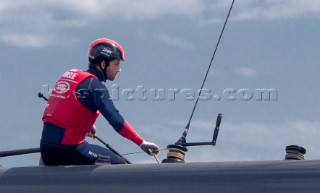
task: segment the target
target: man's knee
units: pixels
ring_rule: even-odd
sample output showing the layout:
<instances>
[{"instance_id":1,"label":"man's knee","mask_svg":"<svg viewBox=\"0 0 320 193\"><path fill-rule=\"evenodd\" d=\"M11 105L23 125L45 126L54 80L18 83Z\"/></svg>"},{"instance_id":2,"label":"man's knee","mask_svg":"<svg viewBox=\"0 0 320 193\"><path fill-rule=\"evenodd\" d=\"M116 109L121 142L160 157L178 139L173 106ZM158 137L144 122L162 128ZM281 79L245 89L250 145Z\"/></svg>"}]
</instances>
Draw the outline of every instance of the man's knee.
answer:
<instances>
[{"instance_id":1,"label":"man's knee","mask_svg":"<svg viewBox=\"0 0 320 193\"><path fill-rule=\"evenodd\" d=\"M98 154L98 157L96 161L96 164L111 164L111 161L110 156L102 155L103 154Z\"/></svg>"}]
</instances>

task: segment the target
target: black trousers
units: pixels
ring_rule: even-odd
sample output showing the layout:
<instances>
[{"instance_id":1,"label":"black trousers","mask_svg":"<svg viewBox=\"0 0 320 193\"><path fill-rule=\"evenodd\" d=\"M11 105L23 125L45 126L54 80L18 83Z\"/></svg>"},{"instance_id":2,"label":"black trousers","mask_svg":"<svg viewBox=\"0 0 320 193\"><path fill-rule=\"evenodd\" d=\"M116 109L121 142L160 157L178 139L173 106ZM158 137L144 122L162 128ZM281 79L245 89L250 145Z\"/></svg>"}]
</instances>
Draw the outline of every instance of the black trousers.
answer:
<instances>
[{"instance_id":1,"label":"black trousers","mask_svg":"<svg viewBox=\"0 0 320 193\"><path fill-rule=\"evenodd\" d=\"M87 141L79 145L65 145L48 143L44 141L41 141L40 146L41 156L43 161L45 165L91 165L97 163L125 164L126 162L125 160L108 149L94 144L89 144Z\"/></svg>"}]
</instances>

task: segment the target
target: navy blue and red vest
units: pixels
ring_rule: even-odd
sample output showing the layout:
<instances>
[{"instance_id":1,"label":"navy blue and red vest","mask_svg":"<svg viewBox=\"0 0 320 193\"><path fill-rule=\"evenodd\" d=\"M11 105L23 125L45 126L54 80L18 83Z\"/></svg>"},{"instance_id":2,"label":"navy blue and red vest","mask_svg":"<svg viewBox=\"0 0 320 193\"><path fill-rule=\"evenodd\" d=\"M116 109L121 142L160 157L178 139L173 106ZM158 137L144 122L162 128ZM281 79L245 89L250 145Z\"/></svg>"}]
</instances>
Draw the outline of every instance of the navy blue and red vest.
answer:
<instances>
[{"instance_id":1,"label":"navy blue and red vest","mask_svg":"<svg viewBox=\"0 0 320 193\"><path fill-rule=\"evenodd\" d=\"M43 122L53 124L57 126L65 129L64 135L61 144L79 144L83 142L85 137L85 134L91 131L93 125L99 115L99 111L93 112L83 106L76 98L75 91L79 84L89 77L95 77L91 74L80 70L73 69L64 73L59 79L54 86L52 92L50 96L42 118Z\"/></svg>"},{"instance_id":2,"label":"navy blue and red vest","mask_svg":"<svg viewBox=\"0 0 320 193\"><path fill-rule=\"evenodd\" d=\"M56 144L71 145L76 145L84 142L85 134L90 131L100 112L108 121L113 128L122 136L130 140L139 146L143 140L124 119L114 105L111 99L107 88L101 82L103 79L101 72L94 68L89 68L87 72L75 69L69 70L62 75L55 84L50 96L42 118L44 124L49 123L57 127L57 129L50 128L50 132L45 132L41 140L48 140L52 143ZM98 91L100 96L105 96L103 97L98 97L99 101L96 101L95 96L97 93L93 91ZM61 129L65 130L62 134L60 133ZM81 96L82 91L86 92ZM75 94L80 94L80 97Z\"/></svg>"}]
</instances>

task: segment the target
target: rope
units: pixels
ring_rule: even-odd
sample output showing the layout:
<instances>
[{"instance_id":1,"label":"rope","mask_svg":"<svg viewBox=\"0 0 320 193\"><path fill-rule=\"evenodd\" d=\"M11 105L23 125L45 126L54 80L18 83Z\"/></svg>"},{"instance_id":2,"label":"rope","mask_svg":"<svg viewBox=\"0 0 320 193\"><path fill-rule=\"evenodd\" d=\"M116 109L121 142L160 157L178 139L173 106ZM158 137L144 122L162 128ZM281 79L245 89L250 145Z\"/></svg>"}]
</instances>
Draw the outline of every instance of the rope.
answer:
<instances>
[{"instance_id":1,"label":"rope","mask_svg":"<svg viewBox=\"0 0 320 193\"><path fill-rule=\"evenodd\" d=\"M288 153L285 155L285 159L288 160L305 160L304 155L302 154L292 153Z\"/></svg>"},{"instance_id":2,"label":"rope","mask_svg":"<svg viewBox=\"0 0 320 193\"><path fill-rule=\"evenodd\" d=\"M143 151L139 151L137 152L133 152L122 154L123 155L130 155L135 154L146 153ZM159 151L166 150L168 150L168 148L159 148Z\"/></svg>"},{"instance_id":3,"label":"rope","mask_svg":"<svg viewBox=\"0 0 320 193\"><path fill-rule=\"evenodd\" d=\"M136 154L145 153L144 151L140 151L136 152L133 152L122 154L123 156L128 155ZM160 164L160 163L155 153L153 156L157 163ZM159 148L159 152L164 150L168 150L172 148Z\"/></svg>"},{"instance_id":4,"label":"rope","mask_svg":"<svg viewBox=\"0 0 320 193\"><path fill-rule=\"evenodd\" d=\"M176 148L159 148L159 153L160 151L169 150L168 154L167 152L167 157L176 158L182 160L186 159L185 158L185 152L180 149ZM139 151L137 152L133 152L122 154L123 156L127 155L131 155L135 154L146 153L143 151ZM155 153L153 156L156 161L159 164L160 163Z\"/></svg>"},{"instance_id":5,"label":"rope","mask_svg":"<svg viewBox=\"0 0 320 193\"><path fill-rule=\"evenodd\" d=\"M185 152L183 150L176 148L168 148L169 152L167 153L167 157L170 158L177 158L183 161L185 157Z\"/></svg>"},{"instance_id":6,"label":"rope","mask_svg":"<svg viewBox=\"0 0 320 193\"><path fill-rule=\"evenodd\" d=\"M159 165L159 163L160 163L155 153L153 156Z\"/></svg>"}]
</instances>

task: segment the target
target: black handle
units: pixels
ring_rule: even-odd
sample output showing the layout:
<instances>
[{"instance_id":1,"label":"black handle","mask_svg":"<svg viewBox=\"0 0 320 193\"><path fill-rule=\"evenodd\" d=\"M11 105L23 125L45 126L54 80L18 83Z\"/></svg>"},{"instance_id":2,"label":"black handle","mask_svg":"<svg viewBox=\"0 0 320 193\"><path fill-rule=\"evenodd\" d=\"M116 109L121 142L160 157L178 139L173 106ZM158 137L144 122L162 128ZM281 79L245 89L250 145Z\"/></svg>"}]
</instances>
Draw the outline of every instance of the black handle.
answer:
<instances>
[{"instance_id":1,"label":"black handle","mask_svg":"<svg viewBox=\"0 0 320 193\"><path fill-rule=\"evenodd\" d=\"M217 117L215 130L214 131L213 138L213 142L212 140L213 145L216 145L217 137L218 137L219 129L221 122L222 118L222 114L220 112Z\"/></svg>"},{"instance_id":2,"label":"black handle","mask_svg":"<svg viewBox=\"0 0 320 193\"><path fill-rule=\"evenodd\" d=\"M43 94L44 93L39 92L38 95L39 98L43 98L44 100L48 101L48 97L47 99Z\"/></svg>"}]
</instances>

